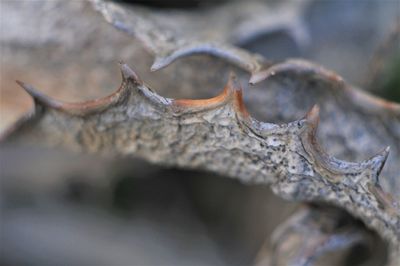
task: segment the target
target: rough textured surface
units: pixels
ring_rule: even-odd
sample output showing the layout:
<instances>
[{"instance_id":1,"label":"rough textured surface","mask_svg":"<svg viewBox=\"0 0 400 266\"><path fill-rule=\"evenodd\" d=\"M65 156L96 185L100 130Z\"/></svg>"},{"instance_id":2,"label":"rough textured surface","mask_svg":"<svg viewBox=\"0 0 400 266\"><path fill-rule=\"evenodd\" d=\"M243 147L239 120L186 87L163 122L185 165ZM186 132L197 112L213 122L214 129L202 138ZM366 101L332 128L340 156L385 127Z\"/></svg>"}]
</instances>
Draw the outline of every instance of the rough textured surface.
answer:
<instances>
[{"instance_id":1,"label":"rough textured surface","mask_svg":"<svg viewBox=\"0 0 400 266\"><path fill-rule=\"evenodd\" d=\"M12 18L21 20L2 28L1 42L3 70L1 72L1 129L5 128L30 108L29 98L20 91L15 83L16 79L27 81L37 86L47 94L68 101L80 101L100 97L111 92L117 84L115 61L121 58L131 63L151 87L157 88L157 92L167 97L182 98L211 97L224 85L230 70L235 70L245 89L244 99L250 112L258 119L278 123L293 121L306 112L315 104L319 104L322 118L319 137L328 153L342 159L353 161L363 160L368 154L372 154L386 146L391 146L391 152L381 180L383 188L399 198L400 185L397 164L400 155L399 106L381 101L371 100L344 83L340 77L315 65L306 62L290 61L281 65L277 64L269 73L277 72L254 87L247 85L249 75L222 59L207 57L207 51L197 56L185 56L164 69L150 73L152 58L138 43L109 26L86 2L67 2L46 1L28 3L21 9L17 3L9 2L2 3L4 15L1 23L12 23ZM35 8L41 12L37 15L33 16L29 25L23 24L23 16L10 16L26 10L27 15ZM52 17L39 15L61 13L66 15ZM70 44L70 36L74 36L74 43ZM77 17L71 22L67 17ZM13 28L21 24L17 30L8 30ZM345 127L337 127L337 124L345 124ZM39 66L38 62L48 62ZM394 107L385 109L385 105ZM42 20L45 16L47 23ZM330 81L324 82L325 77Z\"/></svg>"},{"instance_id":2,"label":"rough textured surface","mask_svg":"<svg viewBox=\"0 0 400 266\"><path fill-rule=\"evenodd\" d=\"M260 123L250 118L241 101L236 100L240 94L228 90L215 99L202 101L174 100L157 96L146 90L152 104L148 105L132 99L123 90L109 97L86 104L63 104L32 91L37 100L37 113L33 116L40 121L34 127L32 136L23 137L24 141L46 139L44 145L60 145L78 151L107 154L134 154L162 164L211 170L247 181L273 183L275 192L284 197L302 201L335 202L334 198L343 196L341 191L362 187L367 193L355 202L367 202L368 207L345 203L346 199L335 204L348 210L359 209L354 213L387 238L396 239L398 235L398 221L385 224L364 217L375 216L364 209L379 203L393 220L397 219L400 182L398 178L399 138L399 105L373 98L352 88L334 73L304 61L289 61L271 66L267 60L235 47L231 43L246 43L246 25L256 25L253 37L262 35L262 31L286 29L301 46L304 30L301 19L305 5L301 4L287 9L284 4L271 5L272 11L267 10L256 1L244 9L237 3L198 12L192 24L188 23L193 14L183 11L172 13L161 11L148 13L148 8L129 8L128 17L120 7L100 1L92 2L114 26L138 38L156 58L153 70L169 65L156 73L147 72L153 58L136 43L126 47L132 40L105 25L86 4L75 2L68 4L48 1L45 5L29 4L33 8L38 8L45 14L55 14L55 9L64 9L65 18L72 16L79 18L63 29L65 20L57 16L45 16L47 22L33 19L32 30L21 21L20 31L8 31L2 28L2 62L8 63L7 74L2 73L2 89L11 86L3 80L24 79L49 90L59 98L78 100L97 97L110 89L115 79L111 72L104 71L103 67L113 68L109 62L119 58L129 59L149 83L162 95L177 97L211 96L225 79L229 70L234 69L245 86L245 97L250 112L258 118L278 124L296 120L316 103L320 106L322 119L319 136L328 153L350 161L360 161L386 146L391 146L391 153L379 179L380 163L386 158L384 153L362 164L345 164L326 155L313 140L316 109L303 120L306 130L296 129L294 122L281 126ZM204 27L215 20L202 21L201 16L205 14L216 19L224 8L231 10L232 16L224 20L216 37ZM327 178L326 185L293 176L289 183L281 177L289 173L299 176L302 171L306 175ZM285 16L241 17L240 13L274 12L281 9L290 11ZM224 142L230 133L243 138L230 138L228 147L237 158L245 158L241 165L228 156ZM262 142L246 138L253 134L264 139L267 151L250 148ZM49 50L54 56L42 71L36 69L36 62L48 57ZM394 226L397 233L383 233L383 227ZM137 104L139 109L124 107L125 102ZM259 126L267 128L269 133L258 135ZM249 73L251 82L260 82L255 88L248 87ZM217 166L231 162L234 167L226 169ZM128 130L129 123L120 125L126 121L135 121L133 128ZM186 26L179 29L170 26L177 22ZM289 161L299 170L291 172ZM25 34L38 29L39 35ZM328 187L315 193L312 188ZM345 176L349 170L356 180ZM76 88L76 92L64 90L60 88ZM203 148L197 151L191 149L196 145ZM29 69L13 77L20 69ZM168 157L183 152L182 157ZM80 51L87 51L82 60ZM290 155L300 151L300 157ZM300 161L304 152L306 162ZM308 182L311 188L301 187ZM54 35L53 30L58 30L60 34ZM29 45L25 47L17 46L22 43ZM142 84L134 74L137 84ZM276 178L283 182L276 185ZM192 32L199 32L198 36L193 36ZM110 102L116 108L111 111ZM297 148L286 151L292 145ZM77 69L83 74L76 76ZM234 110L239 116L232 117ZM71 126L74 130L65 133ZM354 200L352 195L343 195ZM239 147L231 143L242 143ZM341 123L347 127L338 127Z\"/></svg>"},{"instance_id":3,"label":"rough textured surface","mask_svg":"<svg viewBox=\"0 0 400 266\"><path fill-rule=\"evenodd\" d=\"M159 164L189 168L204 169L239 179L245 182L270 184L275 193L287 199L301 201L320 201L344 208L376 231L389 242L392 250L398 252L400 233L400 218L397 204L380 188L379 175L390 150L386 149L374 157L361 163L351 163L338 160L325 154L319 146L315 137L318 121L318 107L314 106L304 119L282 125L260 122L251 118L244 106L241 86L232 75L222 94L214 98L203 100L177 100L161 97L146 86L127 65L121 64L123 81L119 89L113 94L104 98L77 104L63 103L45 96L28 85L20 83L35 101L35 112L24 118L6 133L3 137L6 142L26 143L34 145L59 146L75 151L102 154L107 156L118 155L135 155Z\"/></svg>"},{"instance_id":4,"label":"rough textured surface","mask_svg":"<svg viewBox=\"0 0 400 266\"><path fill-rule=\"evenodd\" d=\"M362 262L362 257L369 257L369 262L373 265L385 265L384 256L381 249L384 245L369 232L364 228L356 225L357 221L352 220L349 215L342 211L335 208L324 207L309 205L301 208L275 230L272 237L273 248L272 255L269 261L260 261L257 265L326 265L327 261L331 265L342 265L355 264L357 260ZM350 259L347 253L352 248L358 248L357 257Z\"/></svg>"},{"instance_id":5,"label":"rough textured surface","mask_svg":"<svg viewBox=\"0 0 400 266\"><path fill-rule=\"evenodd\" d=\"M314 1L310 0L290 1L269 1L265 0L237 1L228 1L193 10L187 9L176 10L172 9L166 10L137 5L124 5L98 0L91 0L95 8L101 12L106 20L120 30L140 40L148 50L156 56L152 69L158 69L187 54L206 53L222 57L254 74L269 60L282 60L291 57L302 57L321 64L334 70L354 84L365 87L365 81L370 75L371 68L375 69L376 59L382 59L380 52L383 45L390 52L399 51L399 47L387 47L387 40L398 27L400 16L400 4L396 1ZM262 55L268 60L252 55L249 51Z\"/></svg>"},{"instance_id":6,"label":"rough textured surface","mask_svg":"<svg viewBox=\"0 0 400 266\"><path fill-rule=\"evenodd\" d=\"M269 5L261 1L254 1L244 7L240 2L228 3L224 5L195 12L185 11L162 11L154 12L146 7L132 6L124 6L99 0L92 2L110 24L140 40L143 44L155 57L152 69L157 70L170 64L177 59L197 54L211 55L230 63L211 66L206 63L190 65L191 71L199 75L202 82L196 82L196 78L191 78L192 84L188 86L182 80L177 80L174 87L185 88L186 92L193 90L197 95L201 94L198 84L207 84L212 88L218 87L221 79L202 77L205 67L212 73L227 73L233 64L251 75L241 75L244 82L248 78L251 83L257 83L262 92L251 89L246 95L251 113L262 120L280 122L293 120L317 103L321 106L323 121L329 121L321 130L321 138L328 151L334 155L347 160L362 160L366 154L371 154L382 147L390 146L392 150L389 166L384 169L382 185L394 195L400 198L400 180L396 163L400 157L400 133L398 129L400 124L400 106L370 97L346 84L341 77L320 67L301 61L290 61L270 68L271 63L261 57L236 48L231 44L248 43L251 38L246 38L247 34L252 33L254 39L270 31L287 30L299 46L305 45L310 37L308 31L315 35L314 46L319 46L310 53L325 53L317 50L335 43L343 48L333 54L353 53L347 61L360 61L354 59L378 51L379 39L388 34L391 40L397 31L398 14L396 10L400 7L394 2L389 2L383 5L373 1L366 3L334 3L320 4L309 1L300 1L294 5L284 2ZM366 38L365 32L373 32L374 37L369 39L357 55L351 40L351 34L340 34L330 41L321 41L321 31L316 23L305 24L304 15L319 10L341 10L345 8L352 19L349 24L361 39ZM386 19L366 22L360 18L366 15L378 17L385 13ZM220 11L229 9L231 16L221 16ZM392 45L388 51L392 53L398 51L398 47ZM337 124L352 125L337 129ZM265 16L266 12L279 15L279 19L273 15ZM201 20L205 13L212 19ZM371 14L372 6L380 11ZM263 82L268 76L278 76L267 81ZM218 24L221 28L203 26ZM281 107L290 102L283 112ZM331 29L334 34L339 25ZM368 65L369 60L365 60L364 65ZM174 67L184 69L184 65ZM309 55L315 59L319 56Z\"/></svg>"},{"instance_id":7,"label":"rough textured surface","mask_svg":"<svg viewBox=\"0 0 400 266\"><path fill-rule=\"evenodd\" d=\"M250 112L258 119L278 123L293 121L306 112L315 104L319 104L322 118L319 137L325 148L329 153L339 158L354 161L363 160L368 154L372 154L386 146L391 146L391 151L387 165L383 170L382 187L399 198L400 185L397 164L400 155L399 106L381 101L371 100L344 83L340 77L315 65L298 61L290 61L282 65L276 64L269 73L277 72L255 86L248 86L249 75L223 59L209 57L206 50L203 55L193 56L185 56L166 68L152 73L149 70L152 58L138 43L107 25L99 15L83 2L62 3L46 1L44 5L31 3L22 9L29 13L30 8L40 8L42 14L52 14L61 9L65 17L48 18L49 23L43 23L40 16L33 16L31 25L35 25L35 30L24 25L13 31L7 31L12 26L2 28L1 46L2 50L2 65L7 66L1 73L2 78L1 95L1 128L5 128L30 108L29 99L22 94L15 83L16 79L27 81L37 86L47 94L68 101L79 101L101 97L109 92L117 85L115 61L122 58L132 63L144 79L162 95L177 98L211 97L224 85L230 70L235 70L245 89L244 98ZM7 2L2 4L6 11L5 15L12 14L21 9L16 3ZM74 44L67 42L68 36L76 36ZM66 19L72 16L80 19L72 21ZM33 39L32 32L37 33L39 28L39 34ZM48 63L37 67L38 62ZM51 35L54 31L58 32L57 36ZM344 123L347 127L336 127Z\"/></svg>"},{"instance_id":8,"label":"rough textured surface","mask_svg":"<svg viewBox=\"0 0 400 266\"><path fill-rule=\"evenodd\" d=\"M248 101L259 108L251 110L255 116L276 122L283 121L289 121L295 119L300 110L305 110L317 102L321 109L321 121L319 139L328 152L340 158L355 161L364 159L366 155L374 152L385 146L391 146L391 152L388 162L382 173L382 186L398 198L400 189L398 162L400 155L400 135L399 131L400 121L400 106L396 103L373 97L349 85L338 75L321 67L299 60L292 60L273 66L265 72L269 79L261 83L256 90L248 90ZM263 93L258 92L261 88Z\"/></svg>"},{"instance_id":9,"label":"rough textured surface","mask_svg":"<svg viewBox=\"0 0 400 266\"><path fill-rule=\"evenodd\" d=\"M94 6L104 15L105 19L119 29L139 39L151 53L155 54L155 60L151 68L157 70L165 67L177 59L186 55L206 52L226 59L230 62L255 74L262 68L266 60L229 44L240 43L245 43L263 33L284 30L288 31L303 46L308 40L307 34L301 22L300 17L308 1L299 1L294 4L289 1L285 1L281 3L269 4L259 0L248 2L244 5L239 1L229 1L217 7L198 10L196 12L171 10L166 11L154 10L138 6L133 8L99 0L101 1L93 1ZM231 14L229 16L223 15L227 13Z\"/></svg>"}]
</instances>

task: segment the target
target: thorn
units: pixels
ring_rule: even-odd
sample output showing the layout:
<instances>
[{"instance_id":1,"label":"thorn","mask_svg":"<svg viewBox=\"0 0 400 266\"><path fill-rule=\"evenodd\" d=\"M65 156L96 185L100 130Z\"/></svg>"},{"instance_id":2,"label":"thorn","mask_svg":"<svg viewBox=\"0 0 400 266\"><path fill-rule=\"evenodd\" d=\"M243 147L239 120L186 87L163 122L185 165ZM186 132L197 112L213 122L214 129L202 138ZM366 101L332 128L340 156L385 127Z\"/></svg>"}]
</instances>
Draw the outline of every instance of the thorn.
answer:
<instances>
[{"instance_id":1,"label":"thorn","mask_svg":"<svg viewBox=\"0 0 400 266\"><path fill-rule=\"evenodd\" d=\"M390 146L388 146L381 152L385 154L386 158L387 158L390 152Z\"/></svg>"},{"instance_id":2,"label":"thorn","mask_svg":"<svg viewBox=\"0 0 400 266\"><path fill-rule=\"evenodd\" d=\"M62 104L59 102L51 98L35 89L34 87L21 81L17 80L16 79L16 83L22 87L30 96L34 99L35 105L41 105L53 108L59 108Z\"/></svg>"},{"instance_id":3,"label":"thorn","mask_svg":"<svg viewBox=\"0 0 400 266\"><path fill-rule=\"evenodd\" d=\"M131 79L136 83L134 84L143 84L141 80L137 74L125 63L122 61L120 61L119 64L120 64L120 68L122 76L124 80Z\"/></svg>"},{"instance_id":4,"label":"thorn","mask_svg":"<svg viewBox=\"0 0 400 266\"><path fill-rule=\"evenodd\" d=\"M241 85L236 76L233 72L231 72L229 78L227 85L228 88L233 92L234 98L234 107L235 109L241 116L246 118L250 116L245 106L243 99L243 90Z\"/></svg>"},{"instance_id":5,"label":"thorn","mask_svg":"<svg viewBox=\"0 0 400 266\"><path fill-rule=\"evenodd\" d=\"M386 162L390 151L390 147L388 146L376 155L369 160L368 162L371 166L374 171L376 171L376 183L379 184L379 177L382 170Z\"/></svg>"},{"instance_id":6,"label":"thorn","mask_svg":"<svg viewBox=\"0 0 400 266\"><path fill-rule=\"evenodd\" d=\"M39 93L38 91L37 91L30 85L18 80L16 80L16 83L21 86L24 90L34 98L37 98Z\"/></svg>"},{"instance_id":7,"label":"thorn","mask_svg":"<svg viewBox=\"0 0 400 266\"><path fill-rule=\"evenodd\" d=\"M266 78L270 76L269 73L270 72L263 70L265 71L260 71L253 73L251 73L251 76L249 80L249 83L252 85L256 84L266 79Z\"/></svg>"},{"instance_id":8,"label":"thorn","mask_svg":"<svg viewBox=\"0 0 400 266\"><path fill-rule=\"evenodd\" d=\"M254 73L251 73L250 80L249 78L249 83L252 85L256 84L263 80L262 76L262 72L258 72Z\"/></svg>"},{"instance_id":9,"label":"thorn","mask_svg":"<svg viewBox=\"0 0 400 266\"><path fill-rule=\"evenodd\" d=\"M229 74L228 81L226 85L231 91L241 90L242 88L240 83L238 82L236 74L232 71Z\"/></svg>"},{"instance_id":10,"label":"thorn","mask_svg":"<svg viewBox=\"0 0 400 266\"><path fill-rule=\"evenodd\" d=\"M318 105L317 104L313 106L310 111L306 114L305 119L309 122L312 127L313 132L315 132L318 126L320 118L319 115L320 109Z\"/></svg>"},{"instance_id":11,"label":"thorn","mask_svg":"<svg viewBox=\"0 0 400 266\"><path fill-rule=\"evenodd\" d=\"M168 58L170 57L156 57L150 69L153 72L159 70L165 67L171 63L173 61Z\"/></svg>"},{"instance_id":12,"label":"thorn","mask_svg":"<svg viewBox=\"0 0 400 266\"><path fill-rule=\"evenodd\" d=\"M380 174L385 164L389 154L390 148L391 147L387 147L381 151L377 154L369 159L364 161L363 163L365 167L374 173L370 177L372 180L369 181L372 183L376 186L380 186L380 180L379 182Z\"/></svg>"}]
</instances>

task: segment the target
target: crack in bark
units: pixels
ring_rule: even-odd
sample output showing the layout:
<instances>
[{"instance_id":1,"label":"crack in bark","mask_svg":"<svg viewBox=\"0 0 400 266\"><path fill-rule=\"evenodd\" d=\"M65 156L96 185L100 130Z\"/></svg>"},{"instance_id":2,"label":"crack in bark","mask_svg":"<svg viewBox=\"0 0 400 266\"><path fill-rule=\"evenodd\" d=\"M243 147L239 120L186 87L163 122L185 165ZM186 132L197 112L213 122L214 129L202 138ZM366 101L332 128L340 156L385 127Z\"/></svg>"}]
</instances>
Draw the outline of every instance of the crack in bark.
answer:
<instances>
[{"instance_id":1,"label":"crack in bark","mask_svg":"<svg viewBox=\"0 0 400 266\"><path fill-rule=\"evenodd\" d=\"M400 235L400 214L385 211L387 202L383 202L367 189L367 185L377 186L378 176L387 158L389 150L385 150L370 159L360 163L352 163L341 161L326 155L319 146L316 139L316 129L318 122L318 108L314 107L304 118L294 122L279 125L260 122L249 116L242 102L241 86L232 74L230 79L221 95L209 100L176 100L164 98L146 87L134 72L127 65L121 64L123 80L120 88L113 94L104 98L78 104L63 103L47 97L36 91L34 87L18 82L34 98L36 111L3 137L3 141L18 144L58 146L75 151L100 154L108 156L117 155L139 156L157 164L207 170L237 178L244 182L262 183L271 185L275 193L287 199L298 201L323 201L345 209L360 219L368 226L374 229L391 244L392 249L398 250ZM133 133L135 138L128 137L127 132ZM81 135L79 142L74 138ZM110 128L105 131L100 128Z\"/></svg>"}]
</instances>

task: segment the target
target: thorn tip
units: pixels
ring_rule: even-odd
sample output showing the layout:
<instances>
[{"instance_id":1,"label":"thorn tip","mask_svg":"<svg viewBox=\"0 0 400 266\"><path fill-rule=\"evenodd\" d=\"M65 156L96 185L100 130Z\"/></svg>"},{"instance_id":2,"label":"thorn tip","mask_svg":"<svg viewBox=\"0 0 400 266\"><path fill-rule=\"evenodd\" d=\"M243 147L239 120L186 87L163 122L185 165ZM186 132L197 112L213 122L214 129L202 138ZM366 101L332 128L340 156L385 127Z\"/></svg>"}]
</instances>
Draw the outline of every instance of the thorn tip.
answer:
<instances>
[{"instance_id":1,"label":"thorn tip","mask_svg":"<svg viewBox=\"0 0 400 266\"><path fill-rule=\"evenodd\" d=\"M320 109L318 105L317 104L313 106L310 111L306 114L305 119L313 126L314 130L317 128L319 121L320 118L319 117Z\"/></svg>"},{"instance_id":2,"label":"thorn tip","mask_svg":"<svg viewBox=\"0 0 400 266\"><path fill-rule=\"evenodd\" d=\"M379 184L379 177L382 170L386 162L390 151L390 147L388 146L380 152L367 161L370 168L371 169L376 173L375 178L375 184Z\"/></svg>"},{"instance_id":3,"label":"thorn tip","mask_svg":"<svg viewBox=\"0 0 400 266\"><path fill-rule=\"evenodd\" d=\"M243 90L241 85L234 72L231 72L229 78L228 83L227 85L228 89L232 91L234 99L233 98L234 107L236 110L241 116L246 118L250 116L245 106L243 99Z\"/></svg>"},{"instance_id":4,"label":"thorn tip","mask_svg":"<svg viewBox=\"0 0 400 266\"><path fill-rule=\"evenodd\" d=\"M124 80L131 79L137 84L142 84L142 82L138 75L125 63L122 61L120 61L119 64L120 64L120 68L122 76Z\"/></svg>"},{"instance_id":5,"label":"thorn tip","mask_svg":"<svg viewBox=\"0 0 400 266\"><path fill-rule=\"evenodd\" d=\"M34 99L35 105L42 105L47 106L53 108L58 108L61 104L57 101L44 94L37 90L32 86L21 81L17 80L16 79L16 83L22 87L30 96Z\"/></svg>"},{"instance_id":6,"label":"thorn tip","mask_svg":"<svg viewBox=\"0 0 400 266\"><path fill-rule=\"evenodd\" d=\"M251 73L250 80L249 78L249 83L252 85L259 83L264 80L268 77L268 73L264 70L265 71L260 71Z\"/></svg>"},{"instance_id":7,"label":"thorn tip","mask_svg":"<svg viewBox=\"0 0 400 266\"><path fill-rule=\"evenodd\" d=\"M241 85L237 78L236 74L232 71L231 71L229 75L228 82L226 86L228 87L228 89L234 92L237 91L242 90L242 89Z\"/></svg>"},{"instance_id":8,"label":"thorn tip","mask_svg":"<svg viewBox=\"0 0 400 266\"><path fill-rule=\"evenodd\" d=\"M153 63L150 68L151 71L153 72L161 69L165 67L170 64L173 60L172 60L168 57L156 57L153 62Z\"/></svg>"}]
</instances>

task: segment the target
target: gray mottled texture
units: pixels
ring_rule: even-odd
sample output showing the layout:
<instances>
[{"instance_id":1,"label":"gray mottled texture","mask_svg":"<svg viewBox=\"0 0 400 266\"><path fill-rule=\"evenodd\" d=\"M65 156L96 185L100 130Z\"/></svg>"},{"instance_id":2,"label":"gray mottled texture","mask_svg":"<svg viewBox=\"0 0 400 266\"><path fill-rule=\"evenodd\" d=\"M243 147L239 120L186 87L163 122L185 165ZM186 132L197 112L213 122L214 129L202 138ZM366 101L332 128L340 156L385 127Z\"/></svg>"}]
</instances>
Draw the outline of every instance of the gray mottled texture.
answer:
<instances>
[{"instance_id":1,"label":"gray mottled texture","mask_svg":"<svg viewBox=\"0 0 400 266\"><path fill-rule=\"evenodd\" d=\"M104 17L114 27L140 40L149 52L156 56L152 68L154 70L162 68L184 55L200 53L206 53L221 57L253 74L257 73L271 60L280 60L295 56L309 59L336 71L354 84L376 91L380 89L371 86L371 81L377 80L382 62L378 62L384 57L381 53L382 48L389 52L389 56L399 51L399 47L387 47L387 40L393 31L399 28L400 11L400 2L393 0L381 1L377 0L361 1L315 1L311 0L283 1L254 0L248 1L229 1L208 6L194 10L166 10L132 4L126 5L99 0L92 0L93 5ZM256 52L269 60L255 56Z\"/></svg>"},{"instance_id":2,"label":"gray mottled texture","mask_svg":"<svg viewBox=\"0 0 400 266\"><path fill-rule=\"evenodd\" d=\"M327 261L332 265L346 265L347 254L350 248L359 245L363 247L364 252L357 252L358 257L369 257L369 261L374 265L383 265L385 256L378 256L383 251L378 248L385 246L369 232L364 228L354 225L355 221L349 218L349 215L342 211L335 208L312 206L304 206L296 212L284 223L277 227L273 234L271 239L273 247L272 255L269 263L258 265L291 265L295 266L300 265L326 265ZM331 252L340 250L340 252Z\"/></svg>"},{"instance_id":3,"label":"gray mottled texture","mask_svg":"<svg viewBox=\"0 0 400 266\"><path fill-rule=\"evenodd\" d=\"M231 50L234 43L246 43L246 32L252 32L258 36L270 31L285 30L292 33L295 40L307 39L307 30L302 20L307 9L322 8L324 5L308 1L301 1L293 6L284 1L274 5L256 1L250 3L245 7L236 2L195 12L181 11L149 11L147 7L126 6L100 1L92 1L94 5L112 25L138 39L156 57L155 61L169 61L153 69L158 69L178 60L157 76L145 76L159 89L161 94L187 97L210 95L216 94L204 91L206 86L214 89L222 86L221 82L225 76L214 76L209 73L227 73L236 65L235 71L244 71L250 74L239 72L240 79L245 82L250 78L250 83L258 83L256 89L245 85L246 92L244 97L252 114L262 120L280 123L294 120L307 111L315 104L320 105L322 121L320 137L328 152L340 158L355 161L364 160L367 154L371 154L387 146L391 146L391 153L388 164L383 171L382 186L396 197L400 198L400 178L397 163L400 157L400 105L376 99L355 89L334 73L302 60L292 60L270 67L269 61L258 56L241 56L244 51L240 49ZM396 12L385 12L392 6L396 10L396 3L390 2L381 6L375 1L365 4L337 4L350 8L348 12L360 15L369 10L368 6L377 6L389 16L380 23L392 29L397 19ZM350 25L358 28L362 34L368 26L374 29L374 38L368 41L369 48L360 53L365 56L372 56L372 51L378 47L379 36L387 34L375 20L373 25ZM193 58L193 54L213 55L217 58L205 58L201 60ZM205 49L187 49L187 46L197 46L200 39ZM352 42L343 37L339 43L343 44ZM228 11L232 15L223 17L220 13ZM217 46L207 44L217 41ZM277 19L275 15L266 16L266 14L279 14ZM316 25L311 24L314 33ZM170 55L164 56L166 49ZM378 17L381 13L372 13ZM209 19L204 20L205 13ZM314 45L320 41L316 38ZM234 41L235 37L242 41ZM338 124L346 125L338 128ZM356 60L349 56L350 61ZM189 78L189 83L183 77ZM214 27L205 25L218 25Z\"/></svg>"},{"instance_id":4,"label":"gray mottled texture","mask_svg":"<svg viewBox=\"0 0 400 266\"><path fill-rule=\"evenodd\" d=\"M264 58L248 52L233 45L246 42L262 34L281 30L289 32L300 45L305 45L309 40L301 20L301 16L309 1L299 1L295 3L288 1L273 4L258 0L247 2L245 6L239 1L228 2L214 8L206 8L196 12L174 11L158 11L138 6L132 8L109 2L93 0L93 6L102 13L106 20L117 28L139 39L156 58L152 66L152 70L157 70L165 67L179 58L189 54L207 53L221 57L234 64L254 74L261 70L266 61Z\"/></svg>"},{"instance_id":5,"label":"gray mottled texture","mask_svg":"<svg viewBox=\"0 0 400 266\"><path fill-rule=\"evenodd\" d=\"M146 86L127 65L121 64L123 80L120 88L112 95L93 101L77 104L64 103L51 99L25 84L20 83L35 100L35 112L20 121L3 136L5 142L23 143L32 145L59 146L78 152L85 152L107 155L132 155L141 157L158 164L188 168L204 169L239 179L245 182L270 184L276 194L290 200L310 202L314 201L330 203L343 208L362 220L367 226L375 230L388 241L393 251L398 251L400 235L400 220L398 206L380 187L379 176L388 154L388 148L370 159L359 163L351 163L339 160L329 156L321 149L315 137L318 121L318 107L313 107L304 118L287 124L275 124L260 122L252 118L243 105L242 90L238 81L232 75L222 94L217 97L205 100L177 100L161 97Z\"/></svg>"},{"instance_id":6,"label":"gray mottled texture","mask_svg":"<svg viewBox=\"0 0 400 266\"><path fill-rule=\"evenodd\" d=\"M183 111L168 100L152 95L151 99L159 99L173 110L156 103L163 111L128 97L123 97L112 106L120 106L112 111L101 104L87 113L80 108L68 108L68 112L60 111L61 104L54 101L50 105L58 110L51 109L46 99L36 106L39 125L21 140L38 144L62 146L73 150L108 155L124 153L144 157L157 163L210 170L246 181L273 184L274 191L286 198L301 201L328 201L345 208L384 235L395 238L399 233L384 233L381 225L370 217L376 217L366 205L379 203L389 215L398 216L400 136L400 109L398 105L377 99L355 90L334 73L305 61L289 61L274 65L263 72L262 67L270 67L266 60L236 47L232 43L259 43L256 39L264 33L285 29L300 43L304 32L301 16L305 5L286 6L279 4L263 6L260 1L249 3L245 9L240 3L227 3L222 6L188 13L184 10L169 13L164 11L150 12L148 8L130 7L128 17L117 4L92 1L111 24L138 39L150 54L134 40L110 27L84 2L76 1L68 2L46 1L25 3L22 8L18 2L2 1L2 23L10 23L1 29L2 66L6 66L2 74L2 90L11 88L12 97L2 94L2 99L17 101L7 105L18 109L21 105L11 84L16 79L23 79L48 90L58 98L78 100L97 97L110 91L116 81L111 62L122 58L129 61L147 82L161 94L172 98L213 96L226 80L229 70L234 69L244 86L244 96L248 109L256 118L277 124L261 124L251 119L237 120L232 117L232 105L222 105L221 110L204 114L204 110L194 113ZM374 171L371 182L361 178L342 177L344 167L364 169L363 165L342 163L332 160L313 145L295 148L306 153L307 166L293 171L288 163L301 160L295 156L285 156L297 153L287 151L288 143L311 143L306 138L298 136L295 124L276 125L300 119L316 103L320 105L321 122L319 128L318 138L329 154L350 161L361 161L386 146L391 146L391 151L380 177ZM339 58L346 57L345 65L351 68L355 57L367 54L362 52L353 57L355 51L364 51L359 47L350 51L343 48ZM153 69L169 66L152 73L148 72L154 55L156 59ZM358 180L368 197L353 189ZM356 202L369 202L357 207L352 203L354 195L361 196ZM248 86L249 74L259 83L254 87ZM273 135L261 134L256 130L262 126ZM228 144L224 143L229 132L235 135ZM264 142L266 149L250 150ZM329 49L336 59L338 55L325 45L319 47ZM375 43L368 39L368 47L375 47ZM230 17L220 15L230 9ZM305 174L304 179L297 176L302 170ZM162 41L165 31L170 37ZM329 39L329 44L337 47L336 43ZM312 44L318 46L318 40L313 39ZM289 173L289 181L282 177ZM281 133L290 135L272 137ZM232 143L242 143L238 148ZM307 180L310 175L317 180ZM47 98L36 95L38 100ZM126 101L131 107L123 106Z\"/></svg>"},{"instance_id":7,"label":"gray mottled texture","mask_svg":"<svg viewBox=\"0 0 400 266\"><path fill-rule=\"evenodd\" d=\"M110 26L99 15L83 2L45 2L41 4L29 3L22 7L15 3L1 3L5 11L2 21L10 21L9 14L13 14L20 10L33 13L34 8L40 11L38 16L32 16L31 23L27 26L19 26L15 31L11 26L2 28L1 44L2 52L2 66L1 107L3 128L27 109L30 101L18 90L15 79L27 81L37 86L51 96L70 101L79 101L96 98L111 92L117 83L115 61L122 58L131 64L144 79L162 95L175 98L185 98L208 97L215 95L224 84L230 70L234 70L244 85L244 99L249 110L257 119L279 123L296 120L316 104L320 105L321 122L318 136L328 153L345 160L359 161L387 146L392 148L381 178L382 187L396 197L400 197L400 183L398 163L400 156L400 109L398 105L370 97L352 88L334 73L305 61L289 61L275 65L267 71L259 72L259 80L269 77L255 86L248 86L249 74L228 62L223 58L207 56L207 50L201 55L186 55L167 67L155 72L148 72L153 58L138 43ZM61 18L52 18L40 14L66 14ZM65 41L69 36L76 36L74 44ZM69 22L68 17L80 18ZM50 33L58 31L56 37ZM29 26L35 24L36 30ZM41 17L48 19L43 21Z\"/></svg>"}]
</instances>

